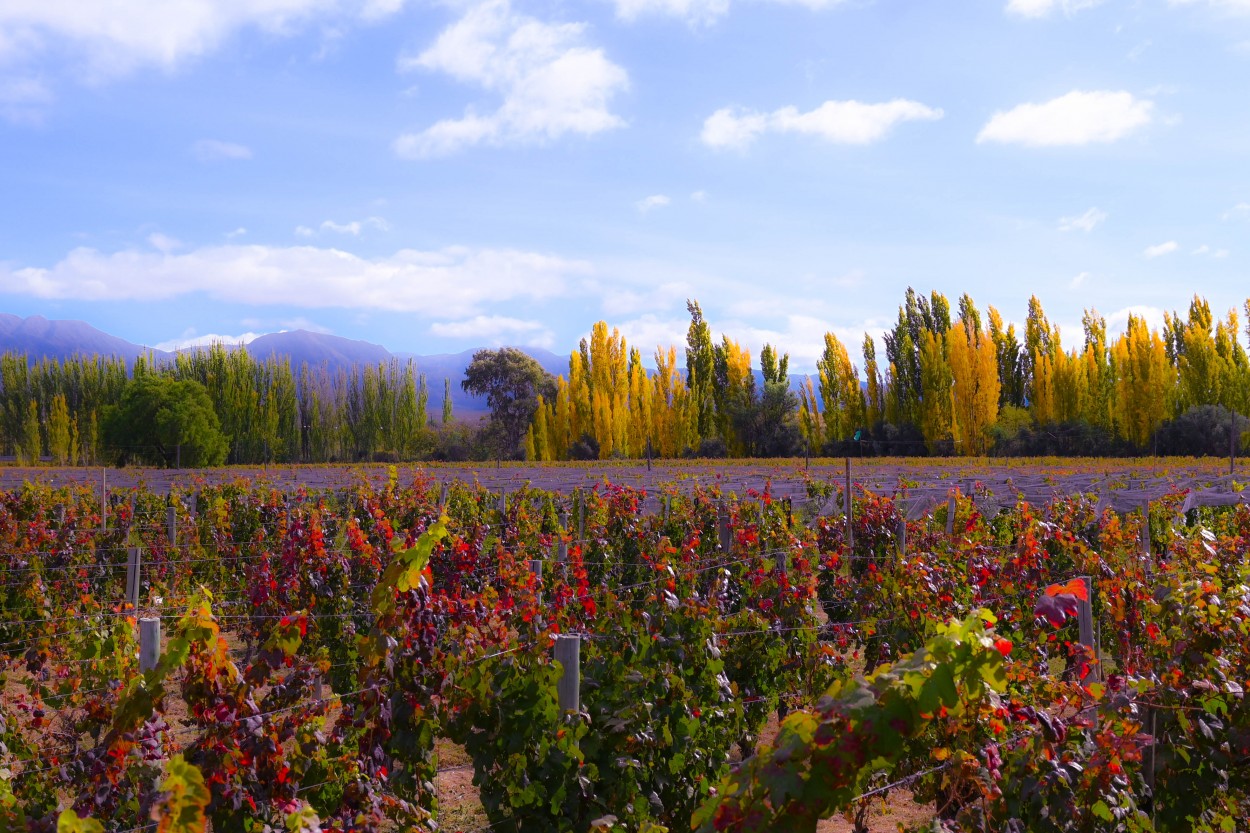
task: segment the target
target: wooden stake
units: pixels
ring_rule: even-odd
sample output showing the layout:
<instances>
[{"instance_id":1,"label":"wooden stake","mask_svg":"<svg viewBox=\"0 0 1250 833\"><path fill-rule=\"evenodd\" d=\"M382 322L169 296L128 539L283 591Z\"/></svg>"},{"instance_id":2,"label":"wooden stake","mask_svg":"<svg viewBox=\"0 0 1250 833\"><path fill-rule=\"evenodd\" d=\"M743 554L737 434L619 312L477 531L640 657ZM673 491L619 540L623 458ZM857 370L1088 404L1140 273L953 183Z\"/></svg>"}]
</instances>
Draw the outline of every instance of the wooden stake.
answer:
<instances>
[{"instance_id":1,"label":"wooden stake","mask_svg":"<svg viewBox=\"0 0 1250 833\"><path fill-rule=\"evenodd\" d=\"M561 712L580 712L580 637L576 635L557 635L554 650L554 658L561 665L562 673L557 685L558 704Z\"/></svg>"},{"instance_id":2,"label":"wooden stake","mask_svg":"<svg viewBox=\"0 0 1250 833\"><path fill-rule=\"evenodd\" d=\"M101 529L107 531L108 509L107 472L107 468L102 469L101 492Z\"/></svg>"},{"instance_id":3,"label":"wooden stake","mask_svg":"<svg viewBox=\"0 0 1250 833\"><path fill-rule=\"evenodd\" d=\"M905 517L899 520L897 528L897 540L900 557L905 558L907 554L907 523Z\"/></svg>"},{"instance_id":4,"label":"wooden stake","mask_svg":"<svg viewBox=\"0 0 1250 833\"><path fill-rule=\"evenodd\" d=\"M140 593L141 577L141 552L139 547L133 546L128 548L128 558L126 578L126 598L132 609L137 610Z\"/></svg>"},{"instance_id":5,"label":"wooden stake","mask_svg":"<svg viewBox=\"0 0 1250 833\"><path fill-rule=\"evenodd\" d=\"M845 461L845 485L844 492L845 514L845 539L848 553L852 553L854 548L853 516L851 482L851 468L850 459L848 456Z\"/></svg>"},{"instance_id":6,"label":"wooden stake","mask_svg":"<svg viewBox=\"0 0 1250 833\"><path fill-rule=\"evenodd\" d=\"M140 618L139 623L140 651L139 657L140 671L145 672L156 668L161 654L161 621L159 616Z\"/></svg>"},{"instance_id":7,"label":"wooden stake","mask_svg":"<svg viewBox=\"0 0 1250 833\"><path fill-rule=\"evenodd\" d=\"M731 551L732 545L731 531L728 511L723 499L719 506L718 515L718 536L720 548L723 552L727 553Z\"/></svg>"},{"instance_id":8,"label":"wooden stake","mask_svg":"<svg viewBox=\"0 0 1250 833\"><path fill-rule=\"evenodd\" d=\"M177 546L177 515L176 508L172 505L167 508L167 526L169 546L174 550Z\"/></svg>"},{"instance_id":9,"label":"wooden stake","mask_svg":"<svg viewBox=\"0 0 1250 833\"><path fill-rule=\"evenodd\" d=\"M957 503L955 496L952 494L948 499L946 525L946 535L951 538L954 533L954 526Z\"/></svg>"}]
</instances>

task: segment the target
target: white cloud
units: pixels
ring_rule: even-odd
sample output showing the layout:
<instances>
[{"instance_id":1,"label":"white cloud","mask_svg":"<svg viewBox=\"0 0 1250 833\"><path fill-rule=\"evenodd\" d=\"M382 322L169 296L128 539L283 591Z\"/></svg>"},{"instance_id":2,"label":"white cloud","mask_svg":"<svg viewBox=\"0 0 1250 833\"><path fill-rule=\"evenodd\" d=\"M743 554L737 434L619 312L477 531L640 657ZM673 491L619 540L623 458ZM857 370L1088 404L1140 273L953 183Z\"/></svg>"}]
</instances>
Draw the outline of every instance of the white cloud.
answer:
<instances>
[{"instance_id":1,"label":"white cloud","mask_svg":"<svg viewBox=\"0 0 1250 833\"><path fill-rule=\"evenodd\" d=\"M32 59L31 53L67 55L91 81L121 76L143 66L156 66L170 71L184 62L212 52L236 32L252 27L274 35L289 35L316 18L340 18L372 20L400 9L403 0L92 0L6 0L0 4L0 30L8 41L26 44L27 61Z\"/></svg>"},{"instance_id":2,"label":"white cloud","mask_svg":"<svg viewBox=\"0 0 1250 833\"><path fill-rule=\"evenodd\" d=\"M584 44L584 23L548 23L514 12L507 0L487 0L467 10L462 18L443 31L432 46L417 55L400 58L400 69L442 72L462 82L478 86L503 99L496 111L483 115L470 106L462 118L442 120L420 132L402 135L393 144L395 152L403 158L426 158L447 155L476 144L534 143L557 139L566 134L592 135L624 126L625 122L608 108L613 97L628 88L628 73L605 56L603 50Z\"/></svg>"},{"instance_id":3,"label":"white cloud","mask_svg":"<svg viewBox=\"0 0 1250 833\"><path fill-rule=\"evenodd\" d=\"M692 24L709 24L726 14L730 7L730 0L614 0L618 18L631 21L644 16L664 16L677 18ZM817 11L841 5L846 0L773 0L784 5L799 5Z\"/></svg>"},{"instance_id":4,"label":"white cloud","mask_svg":"<svg viewBox=\"0 0 1250 833\"><path fill-rule=\"evenodd\" d=\"M1079 216L1059 218L1059 230L1065 232L1079 230L1088 233L1107 218L1107 213L1096 207L1092 207Z\"/></svg>"},{"instance_id":5,"label":"white cloud","mask_svg":"<svg viewBox=\"0 0 1250 833\"><path fill-rule=\"evenodd\" d=\"M1151 122L1154 105L1152 101L1140 99L1125 91L1074 91L1046 102L1022 104L1008 111L997 111L976 137L978 143L991 142L1014 143L1032 147L1057 146L1073 146L1117 141Z\"/></svg>"},{"instance_id":6,"label":"white cloud","mask_svg":"<svg viewBox=\"0 0 1250 833\"><path fill-rule=\"evenodd\" d=\"M707 201L708 196L705 190L696 190L690 194L690 200L697 203L703 203Z\"/></svg>"},{"instance_id":7,"label":"white cloud","mask_svg":"<svg viewBox=\"0 0 1250 833\"><path fill-rule=\"evenodd\" d=\"M1215 9L1236 14L1250 13L1250 0L1169 0L1169 4L1174 6L1203 4L1208 5Z\"/></svg>"},{"instance_id":8,"label":"white cloud","mask_svg":"<svg viewBox=\"0 0 1250 833\"><path fill-rule=\"evenodd\" d=\"M1035 19L1046 17L1055 12L1061 12L1066 15L1071 15L1077 12L1099 5L1103 0L1009 0L1006 8L1006 12L1023 17Z\"/></svg>"},{"instance_id":9,"label":"white cloud","mask_svg":"<svg viewBox=\"0 0 1250 833\"><path fill-rule=\"evenodd\" d=\"M728 12L730 4L729 0L614 0L617 16L622 19L632 21L640 17L653 15L674 17L693 23L710 23Z\"/></svg>"},{"instance_id":10,"label":"white cloud","mask_svg":"<svg viewBox=\"0 0 1250 833\"><path fill-rule=\"evenodd\" d=\"M149 235L147 239L150 245L157 250L163 253L169 253L181 247L182 245L181 241L158 232Z\"/></svg>"},{"instance_id":11,"label":"white cloud","mask_svg":"<svg viewBox=\"0 0 1250 833\"><path fill-rule=\"evenodd\" d=\"M205 163L223 160L246 160L251 159L253 155L251 149L240 144L212 139L201 139L192 144L191 151L197 160Z\"/></svg>"},{"instance_id":12,"label":"white cloud","mask_svg":"<svg viewBox=\"0 0 1250 833\"><path fill-rule=\"evenodd\" d=\"M216 344L231 345L244 345L260 337L264 333L248 332L237 335L211 334L196 335L194 329L188 329L180 337L153 345L155 349L168 352L197 347L208 347Z\"/></svg>"},{"instance_id":13,"label":"white cloud","mask_svg":"<svg viewBox=\"0 0 1250 833\"><path fill-rule=\"evenodd\" d=\"M655 194L638 201L636 207L640 213L645 214L656 208L668 206L670 203L670 199L667 195L661 194Z\"/></svg>"},{"instance_id":14,"label":"white cloud","mask_svg":"<svg viewBox=\"0 0 1250 833\"><path fill-rule=\"evenodd\" d=\"M684 369L684 348L686 335L690 322L689 317L662 318L653 313L646 313L635 319L612 325L620 330L622 336L630 346L637 346L649 365L657 348L665 350L672 345L679 346L678 355L678 365Z\"/></svg>"},{"instance_id":15,"label":"white cloud","mask_svg":"<svg viewBox=\"0 0 1250 833\"><path fill-rule=\"evenodd\" d=\"M1228 210L1222 216L1222 220L1250 220L1250 202L1242 202L1238 203Z\"/></svg>"},{"instance_id":16,"label":"white cloud","mask_svg":"<svg viewBox=\"0 0 1250 833\"><path fill-rule=\"evenodd\" d=\"M391 227L385 219L374 215L363 220L355 220L340 224L330 220L323 221L320 226L320 230L358 236L364 228L371 227L381 231L389 231Z\"/></svg>"},{"instance_id":17,"label":"white cloud","mask_svg":"<svg viewBox=\"0 0 1250 833\"><path fill-rule=\"evenodd\" d=\"M1197 256L1206 256L1212 259L1225 259L1230 253L1228 249L1212 249L1208 244L1203 244L1192 251L1190 255Z\"/></svg>"},{"instance_id":18,"label":"white cloud","mask_svg":"<svg viewBox=\"0 0 1250 833\"><path fill-rule=\"evenodd\" d=\"M1143 252L1144 257L1151 259L1173 253L1179 249L1177 241L1168 241L1163 243L1147 247Z\"/></svg>"},{"instance_id":19,"label":"white cloud","mask_svg":"<svg viewBox=\"0 0 1250 833\"><path fill-rule=\"evenodd\" d=\"M1078 289L1083 285L1090 276L1090 272L1079 272L1071 281L1069 285L1070 289Z\"/></svg>"},{"instance_id":20,"label":"white cloud","mask_svg":"<svg viewBox=\"0 0 1250 833\"><path fill-rule=\"evenodd\" d=\"M299 225L294 230L294 234L298 237L307 238L311 237L316 233L313 229L307 226Z\"/></svg>"},{"instance_id":21,"label":"white cloud","mask_svg":"<svg viewBox=\"0 0 1250 833\"><path fill-rule=\"evenodd\" d=\"M36 124L41 122L48 107L53 103L54 97L51 91L42 79L33 77L0 78L0 117L12 123Z\"/></svg>"},{"instance_id":22,"label":"white cloud","mask_svg":"<svg viewBox=\"0 0 1250 833\"><path fill-rule=\"evenodd\" d=\"M601 306L604 314L613 317L641 313L648 310L679 308L684 307L684 300L694 296L694 290L691 283L684 281L672 281L637 289L622 288L620 281L604 282L591 290L601 296Z\"/></svg>"},{"instance_id":23,"label":"white cloud","mask_svg":"<svg viewBox=\"0 0 1250 833\"><path fill-rule=\"evenodd\" d=\"M705 119L701 137L703 142L713 148L744 148L765 132L812 135L830 142L844 144L868 144L883 139L896 124L918 120L936 120L943 117L942 110L904 99L896 99L885 103L867 104L856 101L827 101L812 111L802 112L790 105L768 113L724 107Z\"/></svg>"},{"instance_id":24,"label":"white cloud","mask_svg":"<svg viewBox=\"0 0 1250 833\"><path fill-rule=\"evenodd\" d=\"M227 240L232 240L247 234L247 229L244 227L239 227L229 232L225 235Z\"/></svg>"},{"instance_id":25,"label":"white cloud","mask_svg":"<svg viewBox=\"0 0 1250 833\"><path fill-rule=\"evenodd\" d=\"M40 298L85 301L127 300L153 302L199 293L218 301L242 304L414 312L436 320L477 315L490 304L549 299L566 295L575 281L592 273L589 263L518 250L452 247L431 251L405 249L386 257L367 259L334 248L221 245L176 254L134 250L105 253L89 248L74 249L61 261L48 268L0 266L0 283L8 292Z\"/></svg>"},{"instance_id":26,"label":"white cloud","mask_svg":"<svg viewBox=\"0 0 1250 833\"><path fill-rule=\"evenodd\" d=\"M1165 311L1157 307L1142 305L1134 305L1121 309L1106 316L1108 335L1113 336L1126 332L1128 319L1130 314L1144 320L1150 329L1162 329L1165 322Z\"/></svg>"},{"instance_id":27,"label":"white cloud","mask_svg":"<svg viewBox=\"0 0 1250 833\"><path fill-rule=\"evenodd\" d=\"M540 322L497 315L478 315L466 320L431 324L430 332L438 337L487 342L493 345L520 344L531 346L551 347L554 343L554 333Z\"/></svg>"}]
</instances>

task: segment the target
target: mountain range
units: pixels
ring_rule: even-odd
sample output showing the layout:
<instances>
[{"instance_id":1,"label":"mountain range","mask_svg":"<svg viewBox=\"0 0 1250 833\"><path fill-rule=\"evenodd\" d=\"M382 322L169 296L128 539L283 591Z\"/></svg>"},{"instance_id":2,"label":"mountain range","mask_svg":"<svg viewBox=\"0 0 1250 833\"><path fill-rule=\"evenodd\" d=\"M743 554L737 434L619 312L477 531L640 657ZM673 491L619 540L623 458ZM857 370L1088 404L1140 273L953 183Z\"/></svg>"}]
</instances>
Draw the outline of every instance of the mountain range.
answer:
<instances>
[{"instance_id":1,"label":"mountain range","mask_svg":"<svg viewBox=\"0 0 1250 833\"><path fill-rule=\"evenodd\" d=\"M381 345L303 330L293 330L263 335L248 343L245 348L254 358L287 357L296 370L305 363L312 367L324 366L332 371L358 365L412 360L418 372L425 375L430 394L429 410L434 416L441 405L444 379L450 379L453 408L458 416L478 416L487 411L484 398L468 394L461 389L460 382L475 350L471 349L452 354L421 355L390 351ZM132 363L139 355L152 355L158 360L170 358L175 354L135 344L104 332L83 321L67 320L50 320L38 315L25 318L0 312L0 352L24 353L32 360L44 358L66 359L76 355L117 357ZM553 375L568 374L568 360L542 348L522 348Z\"/></svg>"}]
</instances>

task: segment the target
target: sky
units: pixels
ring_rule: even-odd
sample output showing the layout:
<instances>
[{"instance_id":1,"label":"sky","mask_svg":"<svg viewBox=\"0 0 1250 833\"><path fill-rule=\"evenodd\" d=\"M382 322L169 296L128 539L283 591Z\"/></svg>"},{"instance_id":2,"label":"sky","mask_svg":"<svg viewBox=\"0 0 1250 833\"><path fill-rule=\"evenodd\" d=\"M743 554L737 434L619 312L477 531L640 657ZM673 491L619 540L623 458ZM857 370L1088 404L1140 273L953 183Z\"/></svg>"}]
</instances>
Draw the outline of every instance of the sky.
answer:
<instances>
[{"instance_id":1,"label":"sky","mask_svg":"<svg viewBox=\"0 0 1250 833\"><path fill-rule=\"evenodd\" d=\"M649 356L658 345L684 344L688 298L698 299L712 328L757 353L766 341L791 354L792 368L810 372L830 331L852 349L891 325L908 286L997 307L1007 321L1023 322L1032 294L1077 347L1083 310L1097 309L1117 332L1132 311L1157 324L1199 292L1220 315L1250 297L1250 0L394 0L3 0L0 24L0 312L82 320L139 344L167 348L299 327L382 344L393 351L430 354L515 343L566 353L602 318Z\"/></svg>"}]
</instances>

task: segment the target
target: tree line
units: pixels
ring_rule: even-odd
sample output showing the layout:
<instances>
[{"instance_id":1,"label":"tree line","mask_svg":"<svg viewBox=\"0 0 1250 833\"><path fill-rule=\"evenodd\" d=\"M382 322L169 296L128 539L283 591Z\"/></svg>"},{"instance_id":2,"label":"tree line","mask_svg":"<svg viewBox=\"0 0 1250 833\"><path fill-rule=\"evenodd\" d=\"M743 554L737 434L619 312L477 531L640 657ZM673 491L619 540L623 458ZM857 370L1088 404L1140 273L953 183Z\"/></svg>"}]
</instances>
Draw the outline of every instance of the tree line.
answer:
<instances>
[{"instance_id":1,"label":"tree line","mask_svg":"<svg viewBox=\"0 0 1250 833\"><path fill-rule=\"evenodd\" d=\"M441 423L432 423L427 416L428 388L412 362L393 362L334 370L304 365L296 372L285 358L256 359L244 350L219 346L178 354L169 362L142 355L130 367L124 359L98 356L30 361L25 354L10 352L0 355L0 430L4 450L26 464L44 457L59 465L120 465L130 462L162 466L421 459L460 436L451 413L450 387L445 385Z\"/></svg>"},{"instance_id":2,"label":"tree line","mask_svg":"<svg viewBox=\"0 0 1250 833\"><path fill-rule=\"evenodd\" d=\"M861 366L834 333L826 333L816 372L793 386L788 374L788 356L767 343L761 348L757 375L748 350L725 335L716 343L697 301L690 301L684 372L677 367L677 347L656 349L653 372L646 371L640 351L602 321L570 356L569 371L537 394L523 450L529 459L546 460L657 456L791 456L803 454L1030 455L1228 454L1250 426L1243 416L1250 408L1250 361L1242 344L1237 310L1215 318L1207 301L1195 295L1186 315L1167 313L1162 330L1150 328L1144 318L1130 313L1124 333L1111 340L1105 318L1094 309L1084 312L1082 342L1068 349L1037 298L1031 297L1022 334L992 306L982 313L966 293L953 309L942 293L920 294L909 288L894 325L884 336L885 355L879 358L873 337L864 334Z\"/></svg>"},{"instance_id":3,"label":"tree line","mask_svg":"<svg viewBox=\"0 0 1250 833\"><path fill-rule=\"evenodd\" d=\"M1195 296L1186 314L1168 313L1160 330L1131 313L1124 332L1111 339L1104 316L1086 310L1081 344L1068 348L1036 297L1030 298L1022 333L991 306L983 314L966 293L953 309L945 295L908 290L879 357L874 339L865 333L860 364L834 333L826 333L815 373L794 382L787 354L765 343L755 365L747 347L724 335L717 342L698 302L691 299L683 364L676 346L656 348L650 369L639 350L601 320L570 355L568 374L553 378L534 359L513 348L477 351L461 383L462 389L485 397L491 416L479 423L454 419L449 380L444 380L441 415L430 417L427 381L410 360L332 369L253 357L243 348L217 346L178 354L166 362L142 355L133 363L98 356L32 360L13 351L0 355L0 446L23 463L46 458L59 465L182 465L517 458L539 461L608 458L839 455L1038 455L1227 454L1250 429L1250 369L1236 309L1217 319L1206 300Z\"/></svg>"}]
</instances>

